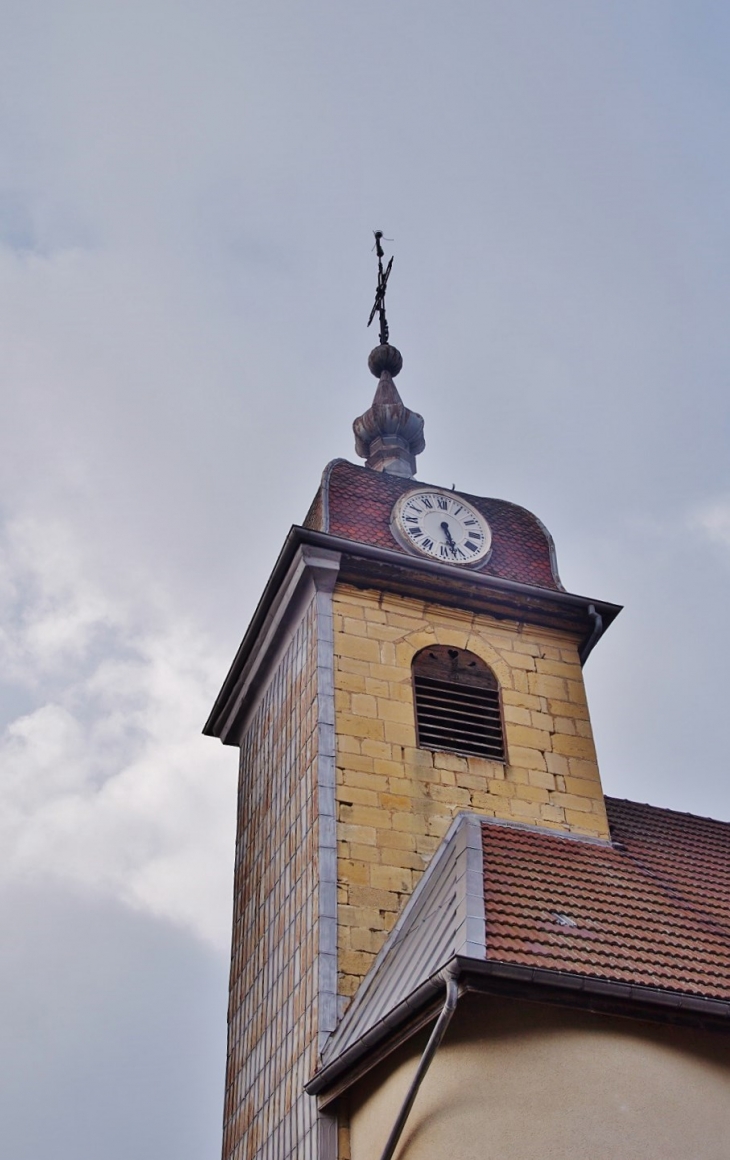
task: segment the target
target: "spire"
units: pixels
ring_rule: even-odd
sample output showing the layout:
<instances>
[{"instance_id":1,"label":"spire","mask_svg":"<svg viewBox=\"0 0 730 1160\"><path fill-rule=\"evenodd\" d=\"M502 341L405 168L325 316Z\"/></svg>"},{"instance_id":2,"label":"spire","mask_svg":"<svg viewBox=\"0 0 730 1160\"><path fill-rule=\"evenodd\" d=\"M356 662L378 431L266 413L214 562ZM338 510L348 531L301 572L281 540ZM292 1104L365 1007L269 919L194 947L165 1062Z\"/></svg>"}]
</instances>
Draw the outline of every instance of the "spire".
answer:
<instances>
[{"instance_id":1,"label":"spire","mask_svg":"<svg viewBox=\"0 0 730 1160\"><path fill-rule=\"evenodd\" d=\"M385 296L393 261L392 257L383 269L382 231L375 231L378 262L378 280L375 300L368 323L369 327L377 312L380 326L380 345L372 350L368 360L369 370L379 381L371 407L353 423L356 453L366 459L366 467L409 478L416 474L416 456L424 450L423 417L405 407L393 380L402 369L403 361L400 352L389 343L389 331L385 309Z\"/></svg>"}]
</instances>

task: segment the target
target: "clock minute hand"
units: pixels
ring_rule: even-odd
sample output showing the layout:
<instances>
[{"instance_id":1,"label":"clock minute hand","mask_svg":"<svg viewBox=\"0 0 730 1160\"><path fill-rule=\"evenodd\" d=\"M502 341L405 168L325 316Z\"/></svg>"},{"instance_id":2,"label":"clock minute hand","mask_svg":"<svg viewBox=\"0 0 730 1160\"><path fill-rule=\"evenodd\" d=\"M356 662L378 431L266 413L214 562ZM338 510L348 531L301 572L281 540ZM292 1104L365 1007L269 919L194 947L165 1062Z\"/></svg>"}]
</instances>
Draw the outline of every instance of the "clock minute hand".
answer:
<instances>
[{"instance_id":1,"label":"clock minute hand","mask_svg":"<svg viewBox=\"0 0 730 1160\"><path fill-rule=\"evenodd\" d=\"M450 531L448 523L442 520L441 527L445 534L445 537L453 555L455 556L456 546Z\"/></svg>"}]
</instances>

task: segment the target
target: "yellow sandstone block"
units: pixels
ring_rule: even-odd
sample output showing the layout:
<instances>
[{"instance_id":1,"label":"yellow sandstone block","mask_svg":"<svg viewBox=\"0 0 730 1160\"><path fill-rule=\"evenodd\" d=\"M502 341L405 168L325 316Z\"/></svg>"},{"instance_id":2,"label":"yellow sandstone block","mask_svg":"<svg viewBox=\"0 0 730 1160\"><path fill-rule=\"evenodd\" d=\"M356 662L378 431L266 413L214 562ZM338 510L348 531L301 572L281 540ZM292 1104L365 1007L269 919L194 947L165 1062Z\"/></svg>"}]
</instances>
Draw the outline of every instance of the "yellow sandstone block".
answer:
<instances>
[{"instance_id":1,"label":"yellow sandstone block","mask_svg":"<svg viewBox=\"0 0 730 1160\"><path fill-rule=\"evenodd\" d=\"M541 698L535 695L521 692L510 689L502 689L502 699L505 710L508 705L519 706L529 710L541 711L542 706Z\"/></svg>"},{"instance_id":2,"label":"yellow sandstone block","mask_svg":"<svg viewBox=\"0 0 730 1160\"><path fill-rule=\"evenodd\" d=\"M387 742L370 738L366 738L361 741L361 747L362 753L367 755L375 760L389 760L392 756L392 746Z\"/></svg>"},{"instance_id":3,"label":"yellow sandstone block","mask_svg":"<svg viewBox=\"0 0 730 1160\"><path fill-rule=\"evenodd\" d=\"M387 910L398 911L400 903L396 893L383 889L366 886L353 885L350 891L351 904L355 906L376 907L381 910Z\"/></svg>"},{"instance_id":4,"label":"yellow sandstone block","mask_svg":"<svg viewBox=\"0 0 730 1160\"><path fill-rule=\"evenodd\" d=\"M592 739L578 736L572 736L560 734L553 735L552 747L554 751L570 757L578 757L586 759L595 759L595 751Z\"/></svg>"},{"instance_id":5,"label":"yellow sandstone block","mask_svg":"<svg viewBox=\"0 0 730 1160\"><path fill-rule=\"evenodd\" d=\"M377 715L379 719L386 721L391 721L409 725L412 729L414 720L414 710L412 705L405 702L395 701L382 698L378 698L377 705Z\"/></svg>"},{"instance_id":6,"label":"yellow sandstone block","mask_svg":"<svg viewBox=\"0 0 730 1160\"><path fill-rule=\"evenodd\" d=\"M380 852L379 847L375 845L361 845L354 841L350 843L350 855L353 860L357 860L365 862L376 862L380 860ZM378 831L379 834L384 831Z\"/></svg>"},{"instance_id":7,"label":"yellow sandstone block","mask_svg":"<svg viewBox=\"0 0 730 1160\"><path fill-rule=\"evenodd\" d=\"M540 770L529 770L529 781L530 785L541 787L542 789L554 791L556 788L555 777L552 773Z\"/></svg>"},{"instance_id":8,"label":"yellow sandstone block","mask_svg":"<svg viewBox=\"0 0 730 1160\"><path fill-rule=\"evenodd\" d=\"M579 667L577 663L569 664L559 660L551 660L539 658L536 662L536 668L537 672L571 680L577 679L579 672Z\"/></svg>"},{"instance_id":9,"label":"yellow sandstone block","mask_svg":"<svg viewBox=\"0 0 730 1160\"><path fill-rule=\"evenodd\" d=\"M535 670L536 666L536 662L534 658L527 654L517 652L513 652L507 661L509 665L515 668L520 668L531 672Z\"/></svg>"},{"instance_id":10,"label":"yellow sandstone block","mask_svg":"<svg viewBox=\"0 0 730 1160\"><path fill-rule=\"evenodd\" d=\"M337 801L349 804L359 804L378 807L380 804L379 794L374 791L351 786L343 783L337 783L335 791L335 796Z\"/></svg>"},{"instance_id":11,"label":"yellow sandstone block","mask_svg":"<svg viewBox=\"0 0 730 1160\"><path fill-rule=\"evenodd\" d=\"M356 975L349 975L340 973L338 979L338 990L339 994L346 998L351 998L355 994L359 987L361 981L361 977Z\"/></svg>"},{"instance_id":12,"label":"yellow sandstone block","mask_svg":"<svg viewBox=\"0 0 730 1160\"><path fill-rule=\"evenodd\" d=\"M335 592L333 599L333 610L340 615L346 615L352 617L365 618L364 606L368 598L366 593L360 593L355 590L348 591L340 589Z\"/></svg>"},{"instance_id":13,"label":"yellow sandstone block","mask_svg":"<svg viewBox=\"0 0 730 1160\"><path fill-rule=\"evenodd\" d=\"M543 804L540 809L540 817L542 821L556 823L565 823L565 813L563 809L552 804Z\"/></svg>"},{"instance_id":14,"label":"yellow sandstone block","mask_svg":"<svg viewBox=\"0 0 730 1160\"><path fill-rule=\"evenodd\" d=\"M512 814L519 819L529 818L536 819L540 817L540 803L526 800L521 797L515 797L510 800L510 809Z\"/></svg>"},{"instance_id":15,"label":"yellow sandstone block","mask_svg":"<svg viewBox=\"0 0 730 1160\"><path fill-rule=\"evenodd\" d=\"M416 798L422 795L422 786L417 782L409 778L396 777L388 777L388 789L390 793L401 795L407 798Z\"/></svg>"},{"instance_id":16,"label":"yellow sandstone block","mask_svg":"<svg viewBox=\"0 0 730 1160\"><path fill-rule=\"evenodd\" d=\"M390 816L388 812L382 809L358 804L350 805L343 803L340 807L340 819L342 823L352 826L369 827L377 830L390 828Z\"/></svg>"},{"instance_id":17,"label":"yellow sandstone block","mask_svg":"<svg viewBox=\"0 0 730 1160\"><path fill-rule=\"evenodd\" d=\"M410 668L404 669L392 664L378 662L370 662L366 672L370 677L388 682L392 682L411 681Z\"/></svg>"},{"instance_id":18,"label":"yellow sandstone block","mask_svg":"<svg viewBox=\"0 0 730 1160\"><path fill-rule=\"evenodd\" d=\"M378 841L382 853L386 849L398 850L402 852L413 852L416 848L416 839L414 835L393 830L381 830L378 835Z\"/></svg>"},{"instance_id":19,"label":"yellow sandstone block","mask_svg":"<svg viewBox=\"0 0 730 1160\"><path fill-rule=\"evenodd\" d=\"M548 804L550 801L550 795L548 789L531 784L525 786L521 786L518 792L518 796L523 800Z\"/></svg>"},{"instance_id":20,"label":"yellow sandstone block","mask_svg":"<svg viewBox=\"0 0 730 1160\"><path fill-rule=\"evenodd\" d=\"M566 809L581 813L588 813L592 811L593 801L591 797L585 797L575 794L556 792L550 795L551 804L561 806Z\"/></svg>"},{"instance_id":21,"label":"yellow sandstone block","mask_svg":"<svg viewBox=\"0 0 730 1160\"><path fill-rule=\"evenodd\" d=\"M368 790L372 790L377 793L388 789L388 782L387 777L377 772L373 773L353 770L346 766L341 770L342 776L342 781L344 784Z\"/></svg>"},{"instance_id":22,"label":"yellow sandstone block","mask_svg":"<svg viewBox=\"0 0 730 1160\"><path fill-rule=\"evenodd\" d=\"M544 696L548 698L567 699L567 682L560 677L539 673L531 673L527 675L528 691L534 695Z\"/></svg>"},{"instance_id":23,"label":"yellow sandstone block","mask_svg":"<svg viewBox=\"0 0 730 1160\"><path fill-rule=\"evenodd\" d=\"M369 881L369 865L358 861L348 860L340 860L338 863L338 876L348 883L357 883L363 885L367 885ZM344 921L340 915L340 922ZM358 921L362 921L359 916Z\"/></svg>"},{"instance_id":24,"label":"yellow sandstone block","mask_svg":"<svg viewBox=\"0 0 730 1160\"><path fill-rule=\"evenodd\" d=\"M403 893L410 893L412 889L412 870L397 866L382 865L373 865L369 868L371 885L375 888Z\"/></svg>"},{"instance_id":25,"label":"yellow sandstone block","mask_svg":"<svg viewBox=\"0 0 730 1160\"><path fill-rule=\"evenodd\" d=\"M599 775L598 767L595 761L588 760L572 757L567 760L569 768L569 772L572 777L581 778L588 780L599 781Z\"/></svg>"},{"instance_id":26,"label":"yellow sandstone block","mask_svg":"<svg viewBox=\"0 0 730 1160\"><path fill-rule=\"evenodd\" d=\"M350 697L352 715L373 718L379 716L376 698L368 694L360 693L353 693Z\"/></svg>"},{"instance_id":27,"label":"yellow sandstone block","mask_svg":"<svg viewBox=\"0 0 730 1160\"><path fill-rule=\"evenodd\" d=\"M426 766L433 767L433 752L429 750L417 748L415 746L405 747L403 756L406 764L416 766Z\"/></svg>"},{"instance_id":28,"label":"yellow sandstone block","mask_svg":"<svg viewBox=\"0 0 730 1160\"><path fill-rule=\"evenodd\" d=\"M344 633L336 634L335 645L335 654L339 657L348 658L377 664L380 660L380 646L378 641L369 638L352 636Z\"/></svg>"},{"instance_id":29,"label":"yellow sandstone block","mask_svg":"<svg viewBox=\"0 0 730 1160\"><path fill-rule=\"evenodd\" d=\"M586 719L588 716L588 710L586 705L580 705L570 701L561 701L553 699L548 699L548 710L553 716L579 718Z\"/></svg>"},{"instance_id":30,"label":"yellow sandstone block","mask_svg":"<svg viewBox=\"0 0 730 1160\"><path fill-rule=\"evenodd\" d=\"M567 822L573 831L593 834L600 837L609 837L609 830L605 815L580 813L567 809L565 812Z\"/></svg>"},{"instance_id":31,"label":"yellow sandstone block","mask_svg":"<svg viewBox=\"0 0 730 1160\"><path fill-rule=\"evenodd\" d=\"M490 780L489 785L489 790L490 794L500 797L512 798L518 791L517 786L511 781Z\"/></svg>"},{"instance_id":32,"label":"yellow sandstone block","mask_svg":"<svg viewBox=\"0 0 730 1160\"><path fill-rule=\"evenodd\" d=\"M395 760L388 759L376 758L374 761L374 769L375 773L383 775L385 777L391 777L400 778L403 772L403 763Z\"/></svg>"},{"instance_id":33,"label":"yellow sandstone block","mask_svg":"<svg viewBox=\"0 0 730 1160\"><path fill-rule=\"evenodd\" d=\"M510 723L528 726L533 724L531 711L518 705L513 705L505 703L503 706L503 714L506 725Z\"/></svg>"},{"instance_id":34,"label":"yellow sandstone block","mask_svg":"<svg viewBox=\"0 0 730 1160\"><path fill-rule=\"evenodd\" d=\"M415 852L397 849L381 849L381 863L408 869L419 873L423 871L425 865L424 856Z\"/></svg>"},{"instance_id":35,"label":"yellow sandstone block","mask_svg":"<svg viewBox=\"0 0 730 1160\"><path fill-rule=\"evenodd\" d=\"M376 832L375 828L362 826L350 823L340 820L337 827L337 836L339 840L349 842L351 857L355 857L354 847L353 843L359 847L376 846ZM362 857L361 852L357 856Z\"/></svg>"},{"instance_id":36,"label":"yellow sandstone block","mask_svg":"<svg viewBox=\"0 0 730 1160\"><path fill-rule=\"evenodd\" d=\"M508 744L543 752L551 748L551 736L548 732L524 726L516 725L509 727L507 733Z\"/></svg>"},{"instance_id":37,"label":"yellow sandstone block","mask_svg":"<svg viewBox=\"0 0 730 1160\"><path fill-rule=\"evenodd\" d=\"M433 800L447 804L453 807L455 810L462 807L469 806L471 799L469 789L459 789L455 787L434 785L431 789L431 796Z\"/></svg>"},{"instance_id":38,"label":"yellow sandstone block","mask_svg":"<svg viewBox=\"0 0 730 1160\"><path fill-rule=\"evenodd\" d=\"M367 773L373 771L374 763L374 758L353 753L341 754L337 757L338 766L344 769L349 769L354 771Z\"/></svg>"},{"instance_id":39,"label":"yellow sandstone block","mask_svg":"<svg viewBox=\"0 0 730 1160\"><path fill-rule=\"evenodd\" d=\"M338 753L348 753L361 754L360 739L347 735L338 734L336 738L337 742L337 747Z\"/></svg>"},{"instance_id":40,"label":"yellow sandstone block","mask_svg":"<svg viewBox=\"0 0 730 1160\"><path fill-rule=\"evenodd\" d=\"M414 745L415 741L415 725L412 723L406 725L395 721L377 722L384 728L385 737L389 742L409 747Z\"/></svg>"},{"instance_id":41,"label":"yellow sandstone block","mask_svg":"<svg viewBox=\"0 0 730 1160\"><path fill-rule=\"evenodd\" d=\"M566 775L569 771L569 767L568 758L560 754L553 752L548 752L545 757L547 768L550 772L556 775Z\"/></svg>"},{"instance_id":42,"label":"yellow sandstone block","mask_svg":"<svg viewBox=\"0 0 730 1160\"><path fill-rule=\"evenodd\" d=\"M358 951L351 951L344 951L339 957L338 966L341 972L345 974L353 974L361 976L366 973L373 958L373 955Z\"/></svg>"},{"instance_id":43,"label":"yellow sandstone block","mask_svg":"<svg viewBox=\"0 0 730 1160\"><path fill-rule=\"evenodd\" d=\"M363 637L367 635L367 624L364 619L360 619L345 615L342 619L342 627L341 631L349 635L359 636Z\"/></svg>"},{"instance_id":44,"label":"yellow sandstone block","mask_svg":"<svg viewBox=\"0 0 730 1160\"><path fill-rule=\"evenodd\" d=\"M581 705L587 705L587 698L584 684L582 680L570 680L566 682L568 699L572 702Z\"/></svg>"},{"instance_id":45,"label":"yellow sandstone block","mask_svg":"<svg viewBox=\"0 0 730 1160\"><path fill-rule=\"evenodd\" d=\"M343 713L337 715L335 729L342 733L360 737L383 741L385 737L384 723L374 718L364 717Z\"/></svg>"},{"instance_id":46,"label":"yellow sandstone block","mask_svg":"<svg viewBox=\"0 0 730 1160\"><path fill-rule=\"evenodd\" d=\"M447 833L452 821L452 816L435 816L428 819L428 830L433 835L442 838Z\"/></svg>"},{"instance_id":47,"label":"yellow sandstone block","mask_svg":"<svg viewBox=\"0 0 730 1160\"><path fill-rule=\"evenodd\" d=\"M400 811L409 809L413 800L405 795L396 795L389 793L384 793L379 796L379 800L378 804L380 808L391 811L393 810Z\"/></svg>"}]
</instances>

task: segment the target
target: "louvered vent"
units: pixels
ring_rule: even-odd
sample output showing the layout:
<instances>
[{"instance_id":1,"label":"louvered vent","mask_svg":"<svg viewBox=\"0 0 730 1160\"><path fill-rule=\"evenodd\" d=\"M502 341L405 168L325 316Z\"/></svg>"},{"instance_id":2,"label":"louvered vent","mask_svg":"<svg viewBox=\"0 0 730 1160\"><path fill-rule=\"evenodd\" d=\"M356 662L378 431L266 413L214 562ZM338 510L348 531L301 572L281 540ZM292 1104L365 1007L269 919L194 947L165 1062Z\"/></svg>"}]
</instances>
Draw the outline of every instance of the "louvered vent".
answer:
<instances>
[{"instance_id":1,"label":"louvered vent","mask_svg":"<svg viewBox=\"0 0 730 1160\"><path fill-rule=\"evenodd\" d=\"M418 652L413 662L413 672L418 741L420 747L482 756L497 761L505 761L504 741L498 682L488 667L478 656L466 651L439 645Z\"/></svg>"}]
</instances>

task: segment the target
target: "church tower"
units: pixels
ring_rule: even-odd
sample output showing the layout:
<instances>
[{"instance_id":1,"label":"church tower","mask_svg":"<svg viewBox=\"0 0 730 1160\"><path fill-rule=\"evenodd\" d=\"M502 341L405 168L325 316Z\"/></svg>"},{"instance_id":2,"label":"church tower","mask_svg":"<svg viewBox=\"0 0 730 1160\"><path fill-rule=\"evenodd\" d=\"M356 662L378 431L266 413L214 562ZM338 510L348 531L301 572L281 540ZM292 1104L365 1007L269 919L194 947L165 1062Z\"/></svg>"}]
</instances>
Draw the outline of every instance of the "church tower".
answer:
<instances>
[{"instance_id":1,"label":"church tower","mask_svg":"<svg viewBox=\"0 0 730 1160\"><path fill-rule=\"evenodd\" d=\"M536 517L517 505L414 480L417 456L424 450L423 419L404 405L394 381L402 367L401 354L390 344L384 307L388 274L378 236L379 284L373 315L379 314L382 334L367 364L378 381L372 406L354 422L356 449L365 467L338 460L329 464L303 524L292 527L204 730L240 751L224 1147L223 1160L335 1160L339 1153L336 1115L322 1112L305 1087L320 1065L323 1051L453 822L462 814L606 843L609 833L581 668L618 607L567 593L559 580L552 538Z\"/></svg>"}]
</instances>

